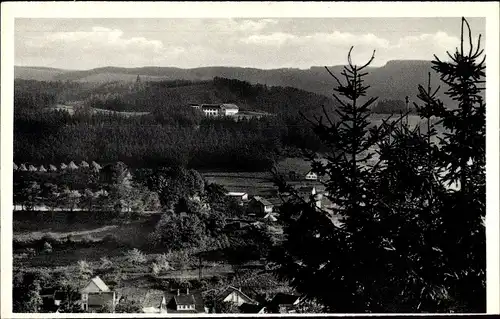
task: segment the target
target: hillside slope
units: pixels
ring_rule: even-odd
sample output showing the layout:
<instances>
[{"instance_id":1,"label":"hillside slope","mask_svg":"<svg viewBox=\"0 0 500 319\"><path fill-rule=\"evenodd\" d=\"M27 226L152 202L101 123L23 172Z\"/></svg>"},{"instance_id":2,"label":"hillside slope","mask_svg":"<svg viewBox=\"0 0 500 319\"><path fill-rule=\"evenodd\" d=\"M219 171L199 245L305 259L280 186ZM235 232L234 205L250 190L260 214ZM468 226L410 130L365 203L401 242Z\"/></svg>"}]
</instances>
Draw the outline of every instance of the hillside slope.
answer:
<instances>
[{"instance_id":1,"label":"hillside slope","mask_svg":"<svg viewBox=\"0 0 500 319\"><path fill-rule=\"evenodd\" d=\"M323 67L312 67L308 69L278 69L266 70L251 68L229 67L206 67L190 69L184 69L169 67L157 67L125 68L109 67L80 71L71 71L54 69L41 71L37 68L15 67L15 78L46 80L75 81L82 82L103 83L113 81L133 82L139 74L144 81L177 80L204 81L219 77L234 79L273 86L292 87L331 97L334 80ZM437 87L438 77L431 69L431 61L407 60L391 61L381 67L373 67L369 69L370 74L366 78L367 84L371 85L370 95L377 96L382 99L397 99L402 100L408 95L412 101L416 100L418 84L427 84L428 72L432 74L432 84ZM343 67L334 66L330 69L338 75ZM447 101L447 97L441 96Z\"/></svg>"}]
</instances>

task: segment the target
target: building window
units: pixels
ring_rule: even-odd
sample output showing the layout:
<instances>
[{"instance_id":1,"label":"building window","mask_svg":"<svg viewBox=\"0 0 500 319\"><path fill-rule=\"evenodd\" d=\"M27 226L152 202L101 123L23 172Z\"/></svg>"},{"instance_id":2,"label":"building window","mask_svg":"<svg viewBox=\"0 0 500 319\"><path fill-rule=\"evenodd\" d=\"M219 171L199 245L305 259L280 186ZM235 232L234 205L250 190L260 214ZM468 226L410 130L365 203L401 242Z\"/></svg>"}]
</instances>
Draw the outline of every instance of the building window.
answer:
<instances>
[{"instance_id":1,"label":"building window","mask_svg":"<svg viewBox=\"0 0 500 319\"><path fill-rule=\"evenodd\" d=\"M88 294L82 294L82 300L84 301L88 300Z\"/></svg>"}]
</instances>

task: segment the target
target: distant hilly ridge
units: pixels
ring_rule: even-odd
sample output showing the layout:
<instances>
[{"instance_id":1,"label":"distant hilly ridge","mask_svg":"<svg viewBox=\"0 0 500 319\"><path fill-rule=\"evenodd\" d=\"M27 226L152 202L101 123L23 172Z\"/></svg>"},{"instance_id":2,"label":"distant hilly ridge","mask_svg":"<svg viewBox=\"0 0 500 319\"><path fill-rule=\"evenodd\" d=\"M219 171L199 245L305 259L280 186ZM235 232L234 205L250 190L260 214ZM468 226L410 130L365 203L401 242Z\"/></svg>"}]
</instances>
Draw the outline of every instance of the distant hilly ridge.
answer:
<instances>
[{"instance_id":1,"label":"distant hilly ridge","mask_svg":"<svg viewBox=\"0 0 500 319\"><path fill-rule=\"evenodd\" d=\"M205 67L189 69L184 69L172 67L148 67L132 68L106 67L87 70L67 70L39 67L27 67L15 66L15 78L20 79L44 81L71 81L95 83L116 82L114 81L134 82L138 74L143 81L178 80L202 81L220 77L255 83L265 84L271 86L293 87L315 93L331 97L332 90L335 85L335 81L323 67L312 67L308 69L272 69L268 70L252 68L232 67ZM408 95L411 101L416 101L417 89L418 84L426 86L429 72L431 72L431 83L435 88L439 83L439 78L431 68L431 61L415 60L394 60L381 67L372 67L368 70L369 74L366 78L366 83L371 86L369 96L377 96L381 99L397 99L402 100ZM343 66L334 66L329 69L339 76ZM447 98L441 93L441 98L448 102Z\"/></svg>"}]
</instances>

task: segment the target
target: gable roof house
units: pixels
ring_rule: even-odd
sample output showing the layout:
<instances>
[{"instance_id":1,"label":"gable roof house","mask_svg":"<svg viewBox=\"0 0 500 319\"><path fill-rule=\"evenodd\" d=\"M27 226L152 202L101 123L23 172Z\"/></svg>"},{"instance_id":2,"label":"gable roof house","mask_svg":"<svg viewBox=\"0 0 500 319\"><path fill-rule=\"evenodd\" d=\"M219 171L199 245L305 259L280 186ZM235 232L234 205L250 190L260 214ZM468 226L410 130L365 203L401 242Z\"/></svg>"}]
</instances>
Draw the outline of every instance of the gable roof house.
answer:
<instances>
[{"instance_id":1,"label":"gable roof house","mask_svg":"<svg viewBox=\"0 0 500 319\"><path fill-rule=\"evenodd\" d=\"M80 165L80 167L83 167L88 168L89 166L89 165L86 161L82 161Z\"/></svg>"},{"instance_id":2,"label":"gable roof house","mask_svg":"<svg viewBox=\"0 0 500 319\"><path fill-rule=\"evenodd\" d=\"M281 293L277 293L271 301L270 304L270 309L272 312L285 313L293 313L297 311L295 309L298 304L299 305L302 300L301 296L290 294Z\"/></svg>"},{"instance_id":3,"label":"gable roof house","mask_svg":"<svg viewBox=\"0 0 500 319\"><path fill-rule=\"evenodd\" d=\"M67 168L74 170L74 169L78 169L78 166L72 161L68 164Z\"/></svg>"},{"instance_id":4,"label":"gable roof house","mask_svg":"<svg viewBox=\"0 0 500 319\"><path fill-rule=\"evenodd\" d=\"M28 167L28 171L33 172L39 171L37 169L37 168L32 165L29 165Z\"/></svg>"},{"instance_id":5,"label":"gable roof house","mask_svg":"<svg viewBox=\"0 0 500 319\"><path fill-rule=\"evenodd\" d=\"M225 103L227 104L221 104L220 107L220 112L225 116L231 116L236 114L239 112L239 108L237 105L233 104L229 104Z\"/></svg>"},{"instance_id":6,"label":"gable roof house","mask_svg":"<svg viewBox=\"0 0 500 319\"><path fill-rule=\"evenodd\" d=\"M67 166L65 163L61 163L60 165L60 169L63 170L64 170L68 167Z\"/></svg>"},{"instance_id":7,"label":"gable roof house","mask_svg":"<svg viewBox=\"0 0 500 319\"><path fill-rule=\"evenodd\" d=\"M242 292L241 288L237 288L232 286L228 286L223 292L221 296L222 301L225 302L230 302L238 306L240 306L244 304L249 304L256 305L259 303L244 293Z\"/></svg>"},{"instance_id":8,"label":"gable roof house","mask_svg":"<svg viewBox=\"0 0 500 319\"><path fill-rule=\"evenodd\" d=\"M248 213L258 215L260 216L264 215L264 216L268 214L268 213L272 213L274 205L269 201L259 196L254 196L250 202L249 201L248 209Z\"/></svg>"},{"instance_id":9,"label":"gable roof house","mask_svg":"<svg viewBox=\"0 0 500 319\"><path fill-rule=\"evenodd\" d=\"M16 171L18 170L18 166L14 163L13 164L13 170Z\"/></svg>"},{"instance_id":10,"label":"gable roof house","mask_svg":"<svg viewBox=\"0 0 500 319\"><path fill-rule=\"evenodd\" d=\"M26 164L22 164L19 166L19 170L22 171L27 171L28 170L25 165Z\"/></svg>"},{"instance_id":11,"label":"gable roof house","mask_svg":"<svg viewBox=\"0 0 500 319\"><path fill-rule=\"evenodd\" d=\"M113 312L118 300L114 291L111 291L107 285L97 276L92 278L83 289L80 290L81 294L82 310L87 311L97 310L105 306L110 306Z\"/></svg>"},{"instance_id":12,"label":"gable roof house","mask_svg":"<svg viewBox=\"0 0 500 319\"><path fill-rule=\"evenodd\" d=\"M204 113L207 116L218 116L220 111L220 105L218 104L202 104L200 108Z\"/></svg>"},{"instance_id":13,"label":"gable roof house","mask_svg":"<svg viewBox=\"0 0 500 319\"><path fill-rule=\"evenodd\" d=\"M230 197L235 198L242 206L243 202L248 200L248 193L242 192L228 192L226 195Z\"/></svg>"},{"instance_id":14,"label":"gable roof house","mask_svg":"<svg viewBox=\"0 0 500 319\"><path fill-rule=\"evenodd\" d=\"M45 168L42 164L38 170L40 172L47 172L47 168L46 170Z\"/></svg>"},{"instance_id":15,"label":"gable roof house","mask_svg":"<svg viewBox=\"0 0 500 319\"><path fill-rule=\"evenodd\" d=\"M55 172L56 170L57 172L57 167L51 164L49 166L49 171Z\"/></svg>"},{"instance_id":16,"label":"gable roof house","mask_svg":"<svg viewBox=\"0 0 500 319\"><path fill-rule=\"evenodd\" d=\"M310 171L306 173L305 178L307 180L318 180L318 175L315 173L311 171Z\"/></svg>"},{"instance_id":17,"label":"gable roof house","mask_svg":"<svg viewBox=\"0 0 500 319\"><path fill-rule=\"evenodd\" d=\"M182 293L178 288L175 294L169 293L165 293L162 302L161 306L162 312L173 313L206 313L203 299L200 293L198 292L193 293L192 291L191 294L188 287L185 293Z\"/></svg>"}]
</instances>

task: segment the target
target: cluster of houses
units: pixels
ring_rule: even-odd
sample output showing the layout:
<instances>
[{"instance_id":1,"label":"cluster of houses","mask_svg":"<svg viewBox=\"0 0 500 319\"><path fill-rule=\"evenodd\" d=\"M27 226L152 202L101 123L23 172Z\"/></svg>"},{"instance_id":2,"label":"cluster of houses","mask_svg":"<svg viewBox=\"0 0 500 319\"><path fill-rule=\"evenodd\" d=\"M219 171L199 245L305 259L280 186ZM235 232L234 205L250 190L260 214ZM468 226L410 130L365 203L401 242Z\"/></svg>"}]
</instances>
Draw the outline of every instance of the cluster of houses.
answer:
<instances>
[{"instance_id":1,"label":"cluster of houses","mask_svg":"<svg viewBox=\"0 0 500 319\"><path fill-rule=\"evenodd\" d=\"M253 196L249 197L248 193L242 192L228 192L226 195L233 198L242 206L246 206L246 215L254 225L256 221L261 222L272 223L277 221L279 217L279 207L282 202L281 198L265 198L262 196ZM328 199L328 193L323 189L325 188L318 185L313 187L308 186L296 188L297 194L302 200L306 201L313 200L316 207L327 211L330 209L331 203ZM228 227L232 227L243 228L248 222L248 220L243 221L238 219L228 223Z\"/></svg>"},{"instance_id":2,"label":"cluster of houses","mask_svg":"<svg viewBox=\"0 0 500 319\"><path fill-rule=\"evenodd\" d=\"M13 163L13 170L16 171L43 172L54 172L62 170L76 170L80 168L91 168L98 172L102 168L99 164L94 161L90 164L83 160L78 166L72 161L68 164L62 163L59 165L48 164L47 168L43 165L37 166L30 164L22 164L18 165L15 163Z\"/></svg>"},{"instance_id":3,"label":"cluster of houses","mask_svg":"<svg viewBox=\"0 0 500 319\"><path fill-rule=\"evenodd\" d=\"M172 313L185 314L208 313L215 313L215 307L210 308L205 305L203 296L203 292L198 291L194 292L187 289L177 289L166 291L158 291L155 293L145 292L144 296L129 296L125 293L110 289L102 279L97 276L90 279L86 285L79 291L80 303L83 311L88 312L97 312L107 306L113 313L119 303L131 300L138 300L143 313ZM268 302L258 302L240 289L232 286L228 286L216 294L215 303L222 302L231 304L235 307L242 313L252 313L256 314L271 313L294 313L302 301L301 296L290 294L278 293ZM59 312L60 307L68 297L64 292L53 290L48 290L42 291L41 296L44 301L45 308L50 311Z\"/></svg>"},{"instance_id":4,"label":"cluster of houses","mask_svg":"<svg viewBox=\"0 0 500 319\"><path fill-rule=\"evenodd\" d=\"M239 107L237 105L228 103L212 104L203 104L191 103L190 106L194 109L202 111L206 116L232 116L236 115L239 111Z\"/></svg>"}]
</instances>

